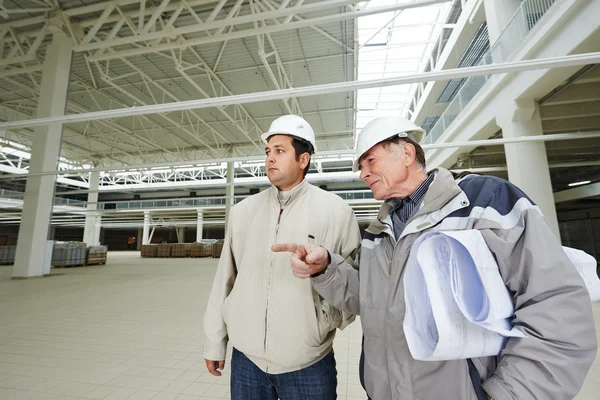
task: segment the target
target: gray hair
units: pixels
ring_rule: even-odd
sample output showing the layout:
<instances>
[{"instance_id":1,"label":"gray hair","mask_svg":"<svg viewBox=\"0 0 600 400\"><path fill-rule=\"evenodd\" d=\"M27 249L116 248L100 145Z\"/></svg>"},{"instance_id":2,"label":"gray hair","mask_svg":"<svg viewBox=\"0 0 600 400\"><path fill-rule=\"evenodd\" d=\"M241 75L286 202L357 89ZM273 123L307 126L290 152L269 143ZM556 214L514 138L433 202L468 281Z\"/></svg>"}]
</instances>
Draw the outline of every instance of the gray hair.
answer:
<instances>
[{"instance_id":1,"label":"gray hair","mask_svg":"<svg viewBox=\"0 0 600 400\"><path fill-rule=\"evenodd\" d=\"M404 157L404 146L409 143L415 147L416 153L423 152L423 151L419 144L411 140L406 138L395 137L387 141L387 143L384 143L384 147L388 149L394 158L399 159ZM424 157L420 157L416 156L415 159L420 170L425 171L426 167Z\"/></svg>"}]
</instances>

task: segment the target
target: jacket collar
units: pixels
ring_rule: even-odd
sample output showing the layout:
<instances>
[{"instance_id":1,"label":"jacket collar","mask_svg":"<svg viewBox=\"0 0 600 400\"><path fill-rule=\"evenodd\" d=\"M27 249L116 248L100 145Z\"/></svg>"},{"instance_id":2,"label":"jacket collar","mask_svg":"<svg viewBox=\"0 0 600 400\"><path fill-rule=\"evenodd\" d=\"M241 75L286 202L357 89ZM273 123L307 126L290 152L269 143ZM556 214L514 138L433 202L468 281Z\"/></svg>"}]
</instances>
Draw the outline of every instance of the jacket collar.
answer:
<instances>
[{"instance_id":1,"label":"jacket collar","mask_svg":"<svg viewBox=\"0 0 600 400\"><path fill-rule=\"evenodd\" d=\"M430 186L428 191L425 196L423 201L423 205L412 218L438 210L442 208L459 194L463 192L462 191L456 182L451 172L445 169L440 168L432 170L430 173L435 175L434 180Z\"/></svg>"},{"instance_id":2,"label":"jacket collar","mask_svg":"<svg viewBox=\"0 0 600 400\"><path fill-rule=\"evenodd\" d=\"M460 188L455 181L451 172L442 168L432 170L429 174L434 174L435 177L424 197L421 207L409 220L403 232L402 236L430 227L436 224L456 209L462 208L468 205L468 201ZM377 219L370 224L366 231L373 234L377 235L384 232L394 237L391 220L390 213L392 206L387 199L380 208ZM452 200L462 194L460 201L456 205Z\"/></svg>"},{"instance_id":3,"label":"jacket collar","mask_svg":"<svg viewBox=\"0 0 600 400\"><path fill-rule=\"evenodd\" d=\"M292 204L296 199L304 194L308 189L310 185L305 177L302 182L295 187L290 191L291 193L290 198L286 204ZM278 194L279 190L276 186L272 185L269 189L271 198L278 203L279 201Z\"/></svg>"}]
</instances>

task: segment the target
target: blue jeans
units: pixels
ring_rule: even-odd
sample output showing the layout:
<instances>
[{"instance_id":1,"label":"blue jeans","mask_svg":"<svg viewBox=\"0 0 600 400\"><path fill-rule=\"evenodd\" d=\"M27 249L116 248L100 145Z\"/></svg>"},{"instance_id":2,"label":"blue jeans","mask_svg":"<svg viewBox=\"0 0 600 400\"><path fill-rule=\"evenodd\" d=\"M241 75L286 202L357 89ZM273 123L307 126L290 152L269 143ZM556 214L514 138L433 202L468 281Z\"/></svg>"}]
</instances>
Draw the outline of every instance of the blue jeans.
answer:
<instances>
[{"instance_id":1,"label":"blue jeans","mask_svg":"<svg viewBox=\"0 0 600 400\"><path fill-rule=\"evenodd\" d=\"M333 352L329 353L326 357L314 364L301 370L279 374L270 374L264 372L248 359L245 355L234 348L231 363L231 400L332 400L336 400L337 377L336 364Z\"/></svg>"}]
</instances>

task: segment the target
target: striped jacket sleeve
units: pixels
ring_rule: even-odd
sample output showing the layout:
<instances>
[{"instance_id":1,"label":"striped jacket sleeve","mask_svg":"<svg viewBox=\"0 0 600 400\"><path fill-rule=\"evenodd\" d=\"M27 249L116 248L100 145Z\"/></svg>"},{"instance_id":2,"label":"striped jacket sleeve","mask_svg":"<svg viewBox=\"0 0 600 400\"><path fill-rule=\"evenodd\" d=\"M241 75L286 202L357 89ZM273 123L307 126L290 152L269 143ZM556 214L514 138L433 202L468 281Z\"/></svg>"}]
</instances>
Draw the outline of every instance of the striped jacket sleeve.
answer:
<instances>
[{"instance_id":1,"label":"striped jacket sleeve","mask_svg":"<svg viewBox=\"0 0 600 400\"><path fill-rule=\"evenodd\" d=\"M475 228L480 230L488 246L496 257L505 284L513 294L515 305L515 315L512 322L526 334L526 338L510 338L499 357L496 369L483 383L484 388L492 398L499 400L506 399L572 399L580 389L596 355L597 343L591 304L583 281L571 263L538 207L517 187L505 181L488 178L484 181L473 180L460 185L469 194L469 186L488 185L476 190L479 195L472 201L480 208Z\"/></svg>"}]
</instances>

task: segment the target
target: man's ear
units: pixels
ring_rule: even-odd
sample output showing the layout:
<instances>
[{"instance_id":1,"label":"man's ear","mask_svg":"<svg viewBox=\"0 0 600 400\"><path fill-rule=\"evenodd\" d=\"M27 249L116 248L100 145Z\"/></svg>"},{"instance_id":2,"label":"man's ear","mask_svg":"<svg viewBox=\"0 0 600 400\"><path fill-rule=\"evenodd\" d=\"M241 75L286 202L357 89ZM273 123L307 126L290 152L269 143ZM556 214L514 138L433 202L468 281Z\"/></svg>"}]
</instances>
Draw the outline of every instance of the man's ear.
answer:
<instances>
[{"instance_id":1,"label":"man's ear","mask_svg":"<svg viewBox=\"0 0 600 400\"><path fill-rule=\"evenodd\" d=\"M404 154L404 158L405 166L408 167L413 164L416 158L416 151L415 146L409 143L405 143L403 147Z\"/></svg>"},{"instance_id":2,"label":"man's ear","mask_svg":"<svg viewBox=\"0 0 600 400\"><path fill-rule=\"evenodd\" d=\"M300 155L300 165L302 169L304 169L309 165L310 161L310 154L306 152Z\"/></svg>"}]
</instances>

